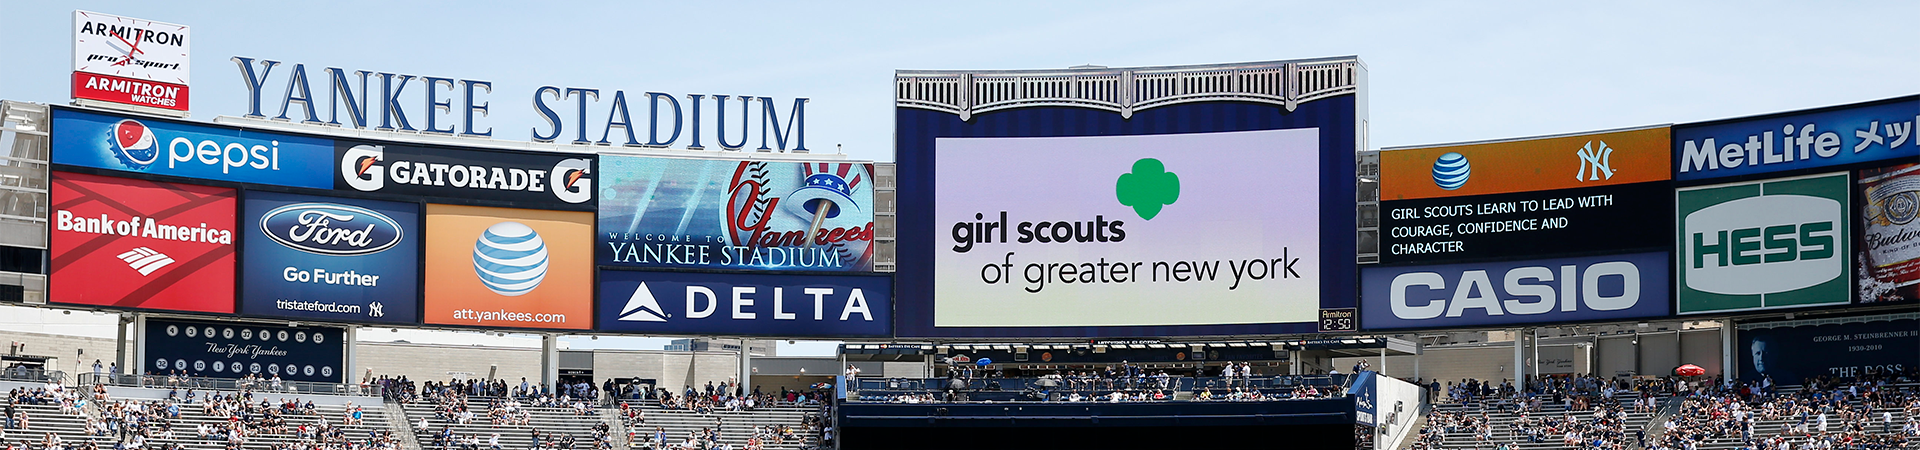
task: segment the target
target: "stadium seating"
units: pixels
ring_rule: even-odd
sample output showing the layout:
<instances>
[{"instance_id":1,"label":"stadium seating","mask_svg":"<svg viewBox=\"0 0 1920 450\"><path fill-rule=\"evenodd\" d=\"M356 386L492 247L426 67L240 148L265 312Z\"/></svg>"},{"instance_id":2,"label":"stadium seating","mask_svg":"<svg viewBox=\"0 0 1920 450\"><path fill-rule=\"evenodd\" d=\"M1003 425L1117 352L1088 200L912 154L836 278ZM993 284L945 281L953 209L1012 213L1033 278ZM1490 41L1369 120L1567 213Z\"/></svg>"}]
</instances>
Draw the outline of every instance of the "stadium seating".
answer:
<instances>
[{"instance_id":1,"label":"stadium seating","mask_svg":"<svg viewBox=\"0 0 1920 450\"><path fill-rule=\"evenodd\" d=\"M69 413L63 413L57 404L38 405L20 404L15 407L28 416L27 428L8 430L8 442L29 441L38 449L46 433L56 433L69 448L81 448L90 442L103 449L113 449L117 441L113 433L98 436L88 433L89 420L102 421L102 403L90 401L88 407ZM372 432L386 431L388 422L380 404L360 405L363 409L363 421L356 425L344 424L349 407L342 405L316 405L316 414L290 414L283 416L290 429L302 425L317 426L323 418L334 427L342 428L344 438L364 443ZM227 423L230 418L206 415L198 406L182 405L178 418L164 420L172 429L172 438L157 435L145 438L148 448L165 448L177 445L180 449L199 450L218 450L227 448L227 441L198 438L195 428L201 424L215 425ZM243 448L250 450L270 450L284 448L298 448L304 440L290 431L278 434L262 433L246 438ZM152 398L109 399L107 403L132 402L150 403L161 400ZM269 393L255 396L255 403L262 399L277 403L280 398Z\"/></svg>"},{"instance_id":2,"label":"stadium seating","mask_svg":"<svg viewBox=\"0 0 1920 450\"><path fill-rule=\"evenodd\" d=\"M441 450L458 446L433 446L435 435L450 426L457 437L475 436L481 449L488 448L492 434L499 433L502 449L530 449L534 443L529 431L536 429L556 440L572 434L575 450L595 450L595 427L605 425L610 433L609 445L633 444L634 448L653 448L655 430L664 430L669 444L679 444L695 432L717 427L721 443L743 449L756 429L791 429L794 437L776 444L772 439L763 440L763 449L795 450L819 447L818 431L810 425L820 412L818 407L784 406L744 411L716 411L705 413L635 404L630 405L641 413L632 420L624 420L619 408L590 408L583 414L571 407L519 407L528 414L526 425L493 425L486 415L487 404L496 398L471 397L477 418L467 424L453 424L436 417L434 404L422 401L403 405L404 417L391 416L386 404L374 398L353 398L362 413L361 423L347 425L350 407L345 404L316 404L312 414L284 414L287 433L262 432L245 437L241 450L285 450L338 449L342 447L315 446L315 440L298 435L300 425L316 427L323 421L340 430L340 437L355 442L358 449L380 449L390 444L367 446L370 437L396 430L411 430L416 440L392 439L390 446L396 450ZM44 404L16 403L13 410L26 416L26 427L5 430L6 443L26 444L23 448L42 450L47 433L54 433L65 449L113 449L122 440L119 432L96 434L90 431L89 423L105 424L103 406L142 404L148 406L152 417L165 416L164 391L148 390L145 398L111 398L103 404L87 393L87 407L64 411L57 400ZM196 434L199 425L217 426L236 420L226 415L209 415L197 403L180 403L178 418L147 421L156 429L143 439L146 449L228 450L228 441L219 438L203 439ZM284 400L304 404L307 399L297 399L295 395L257 392L251 402L257 405L262 399L277 406ZM233 391L201 392L195 400L204 401L207 395L227 395ZM29 389L42 384L10 383L4 387ZM161 435L156 425L163 422L170 427L171 437ZM631 442L616 435L624 431L633 434ZM417 427L421 418L426 418L427 428ZM549 442L547 448L562 448L555 442Z\"/></svg>"},{"instance_id":3,"label":"stadium seating","mask_svg":"<svg viewBox=\"0 0 1920 450\"><path fill-rule=\"evenodd\" d=\"M1514 425L1523 415L1520 411L1493 402L1447 403L1435 405L1429 418L1427 433L1437 433L1438 438L1428 438L1429 448L1494 448L1504 443L1517 450L1549 449L1566 448L1561 441L1565 433L1543 434L1540 442L1529 442L1527 436L1518 432ZM1482 439L1475 431L1463 429L1448 432L1435 422L1434 418L1440 415L1454 415L1485 419L1491 432L1490 439ZM1524 414L1534 418L1558 419L1567 418L1576 421L1592 421L1595 412L1570 409L1566 402L1542 404L1538 410L1529 411ZM1622 409L1626 416L1621 431L1630 443L1636 432L1647 428L1654 416L1654 411L1638 411L1628 407ZM1614 399L1626 406L1640 399L1640 393L1628 391L1616 394Z\"/></svg>"},{"instance_id":4,"label":"stadium seating","mask_svg":"<svg viewBox=\"0 0 1920 450\"><path fill-rule=\"evenodd\" d=\"M802 432L808 414L816 414L817 408L791 407L762 408L751 411L715 411L706 413L630 403L629 408L640 408L642 421L621 421L618 408L594 408L584 415L569 407L542 407L520 406L516 409L528 413L528 425L493 425L486 413L488 405L506 400L498 397L468 396L467 402L476 417L467 424L460 424L436 417L435 404L426 401L407 403L405 407L408 417L417 424L420 418L427 418L429 427L413 429L419 443L427 450L444 450L457 447L434 447L435 435L450 427L456 437L477 436L483 449L494 433L499 433L501 446L508 449L524 449L532 446L531 429L552 434L555 439L570 434L576 438L576 449L591 448L594 424L607 423L615 434L622 429L633 436L631 442L634 447L651 446L656 429L665 432L668 444L680 444L696 432L717 427L721 442L743 449L756 426L773 427L787 426L795 430L796 439L786 440L777 445L770 441L762 443L765 449L800 449L819 445L817 439L807 439L816 433Z\"/></svg>"}]
</instances>

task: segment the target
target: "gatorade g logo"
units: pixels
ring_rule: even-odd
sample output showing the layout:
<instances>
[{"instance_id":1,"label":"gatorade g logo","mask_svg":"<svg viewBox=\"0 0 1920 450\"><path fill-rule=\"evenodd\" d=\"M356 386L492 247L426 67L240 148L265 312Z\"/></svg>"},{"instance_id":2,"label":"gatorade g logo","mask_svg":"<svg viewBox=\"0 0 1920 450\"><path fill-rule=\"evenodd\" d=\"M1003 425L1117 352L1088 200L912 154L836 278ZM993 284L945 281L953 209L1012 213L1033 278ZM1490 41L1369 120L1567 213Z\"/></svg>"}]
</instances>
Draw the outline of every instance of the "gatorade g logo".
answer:
<instances>
[{"instance_id":1,"label":"gatorade g logo","mask_svg":"<svg viewBox=\"0 0 1920 450\"><path fill-rule=\"evenodd\" d=\"M1685 189L1676 194L1681 218L1678 254L1681 280L1681 313L1849 302L1847 218L1849 214L1846 173Z\"/></svg>"},{"instance_id":2,"label":"gatorade g logo","mask_svg":"<svg viewBox=\"0 0 1920 450\"><path fill-rule=\"evenodd\" d=\"M344 152L339 165L339 169L346 184L357 190L370 192L380 190L384 185L385 168L381 163L384 159L384 150L381 146L371 145L357 145Z\"/></svg>"},{"instance_id":3,"label":"gatorade g logo","mask_svg":"<svg viewBox=\"0 0 1920 450\"><path fill-rule=\"evenodd\" d=\"M592 189L592 179L587 177L591 172L591 162L587 159L566 159L557 163L548 173L551 178L549 184L555 196L561 200L570 203L582 203L591 199Z\"/></svg>"}]
</instances>

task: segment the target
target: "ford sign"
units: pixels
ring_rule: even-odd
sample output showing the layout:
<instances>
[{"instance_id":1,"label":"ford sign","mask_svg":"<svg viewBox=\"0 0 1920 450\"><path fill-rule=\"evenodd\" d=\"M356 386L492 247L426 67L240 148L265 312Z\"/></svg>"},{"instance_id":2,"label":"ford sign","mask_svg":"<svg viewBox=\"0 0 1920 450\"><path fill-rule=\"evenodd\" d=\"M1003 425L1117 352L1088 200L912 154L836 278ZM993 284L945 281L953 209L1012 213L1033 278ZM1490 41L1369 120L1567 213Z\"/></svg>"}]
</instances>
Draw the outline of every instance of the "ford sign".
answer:
<instances>
[{"instance_id":1,"label":"ford sign","mask_svg":"<svg viewBox=\"0 0 1920 450\"><path fill-rule=\"evenodd\" d=\"M374 254L392 248L403 240L404 232L399 224L388 216L360 207L329 203L297 203L276 208L261 216L260 231L276 242L287 247L309 253L336 256L350 256Z\"/></svg>"}]
</instances>

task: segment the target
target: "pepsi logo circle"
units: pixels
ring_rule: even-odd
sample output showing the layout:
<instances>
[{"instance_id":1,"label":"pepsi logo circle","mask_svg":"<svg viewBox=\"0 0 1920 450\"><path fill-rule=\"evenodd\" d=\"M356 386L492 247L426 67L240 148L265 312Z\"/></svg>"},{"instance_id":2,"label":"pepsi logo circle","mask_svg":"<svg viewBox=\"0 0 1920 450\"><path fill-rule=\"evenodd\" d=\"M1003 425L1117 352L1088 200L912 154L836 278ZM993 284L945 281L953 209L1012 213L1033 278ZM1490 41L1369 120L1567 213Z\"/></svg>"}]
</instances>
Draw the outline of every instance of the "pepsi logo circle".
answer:
<instances>
[{"instance_id":1,"label":"pepsi logo circle","mask_svg":"<svg viewBox=\"0 0 1920 450\"><path fill-rule=\"evenodd\" d=\"M1433 169L1433 178L1436 185L1445 190L1455 190L1463 186L1469 180L1471 169L1468 161L1462 154L1455 152L1450 152L1440 156L1435 162Z\"/></svg>"},{"instance_id":2,"label":"pepsi logo circle","mask_svg":"<svg viewBox=\"0 0 1920 450\"><path fill-rule=\"evenodd\" d=\"M143 169L155 162L158 156L157 139L150 128L137 121L129 119L120 121L112 128L113 132L109 139L109 147L114 152L114 156L131 169L138 170Z\"/></svg>"},{"instance_id":3,"label":"pepsi logo circle","mask_svg":"<svg viewBox=\"0 0 1920 450\"><path fill-rule=\"evenodd\" d=\"M475 273L486 288L497 294L508 296L524 295L537 287L546 275L549 265L547 248L537 232L525 224L509 221L494 224L485 230L475 243L473 259Z\"/></svg>"}]
</instances>

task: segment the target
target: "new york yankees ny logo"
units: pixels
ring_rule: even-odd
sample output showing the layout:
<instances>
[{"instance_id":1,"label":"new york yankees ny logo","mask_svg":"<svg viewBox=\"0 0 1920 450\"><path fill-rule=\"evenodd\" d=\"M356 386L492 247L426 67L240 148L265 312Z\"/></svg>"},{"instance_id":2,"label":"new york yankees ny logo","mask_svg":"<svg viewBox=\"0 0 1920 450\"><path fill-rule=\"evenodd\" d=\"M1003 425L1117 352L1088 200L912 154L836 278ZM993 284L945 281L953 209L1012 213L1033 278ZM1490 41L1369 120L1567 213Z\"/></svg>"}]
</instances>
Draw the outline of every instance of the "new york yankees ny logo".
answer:
<instances>
[{"instance_id":1,"label":"new york yankees ny logo","mask_svg":"<svg viewBox=\"0 0 1920 450\"><path fill-rule=\"evenodd\" d=\"M1613 151L1604 141L1600 141L1597 149L1593 147L1593 140L1581 148L1577 153L1581 161L1581 168L1576 174L1576 181L1596 181L1604 179L1611 179L1615 172L1610 167L1610 156Z\"/></svg>"}]
</instances>

